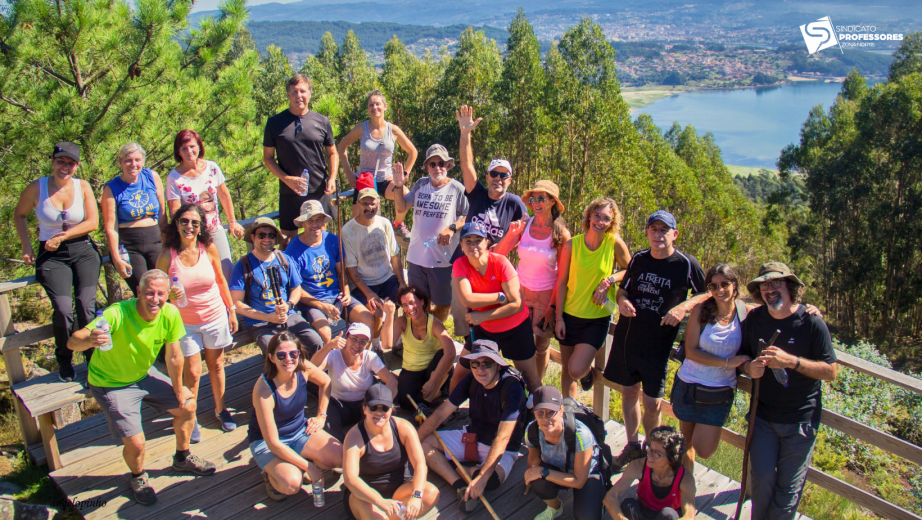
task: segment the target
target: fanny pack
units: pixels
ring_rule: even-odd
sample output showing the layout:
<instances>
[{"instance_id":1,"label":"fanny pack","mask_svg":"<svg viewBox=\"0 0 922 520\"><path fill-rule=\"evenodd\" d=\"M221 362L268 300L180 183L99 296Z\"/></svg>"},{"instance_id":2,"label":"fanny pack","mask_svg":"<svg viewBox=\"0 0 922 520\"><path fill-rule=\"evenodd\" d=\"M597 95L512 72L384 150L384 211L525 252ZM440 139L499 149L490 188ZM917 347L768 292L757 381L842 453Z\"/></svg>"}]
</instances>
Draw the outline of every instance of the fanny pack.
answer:
<instances>
[{"instance_id":1,"label":"fanny pack","mask_svg":"<svg viewBox=\"0 0 922 520\"><path fill-rule=\"evenodd\" d=\"M734 397L734 388L727 386L713 387L692 383L686 383L690 390L693 402L700 404L725 404L731 402Z\"/></svg>"}]
</instances>

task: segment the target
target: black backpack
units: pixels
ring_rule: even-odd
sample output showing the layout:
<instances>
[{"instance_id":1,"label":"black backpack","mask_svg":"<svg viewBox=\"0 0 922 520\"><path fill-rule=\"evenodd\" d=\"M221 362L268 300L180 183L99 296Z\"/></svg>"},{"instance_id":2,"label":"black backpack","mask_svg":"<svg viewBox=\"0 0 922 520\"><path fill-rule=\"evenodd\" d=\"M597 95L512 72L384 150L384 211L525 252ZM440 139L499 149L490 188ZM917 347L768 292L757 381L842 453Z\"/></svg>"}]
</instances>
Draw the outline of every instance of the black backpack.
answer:
<instances>
[{"instance_id":1,"label":"black backpack","mask_svg":"<svg viewBox=\"0 0 922 520\"><path fill-rule=\"evenodd\" d=\"M269 288L263 286L255 279L253 266L250 260L250 254L246 254L238 260L241 263L245 285L244 294L244 301L248 302L251 286L254 282L261 286L264 291ZM289 266L286 255L280 252L274 255L281 267L281 270L288 274L289 270Z\"/></svg>"},{"instance_id":2,"label":"black backpack","mask_svg":"<svg viewBox=\"0 0 922 520\"><path fill-rule=\"evenodd\" d=\"M613 458L610 446L605 441L607 433L605 429L604 421L599 417L588 407L568 397L563 400L562 409L564 413L564 439L567 449L567 457L565 471L572 466L574 456L576 452L576 420L580 421L589 428L595 439L600 452L599 461L599 469L606 491L613 487L611 480L613 474L612 469ZM539 434L537 422L533 422L528 426L527 437L530 444L540 448Z\"/></svg>"}]
</instances>

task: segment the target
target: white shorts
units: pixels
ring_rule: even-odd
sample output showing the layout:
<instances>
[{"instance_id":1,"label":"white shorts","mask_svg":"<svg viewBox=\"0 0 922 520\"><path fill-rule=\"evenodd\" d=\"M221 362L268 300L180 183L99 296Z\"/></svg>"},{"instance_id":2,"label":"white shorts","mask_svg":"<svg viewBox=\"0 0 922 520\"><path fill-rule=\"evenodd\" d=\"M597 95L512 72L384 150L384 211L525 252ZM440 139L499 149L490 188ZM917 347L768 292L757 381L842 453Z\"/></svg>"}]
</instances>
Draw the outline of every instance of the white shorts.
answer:
<instances>
[{"instance_id":1,"label":"white shorts","mask_svg":"<svg viewBox=\"0 0 922 520\"><path fill-rule=\"evenodd\" d=\"M232 344L233 338L229 327L229 323L226 313L212 322L199 325L194 325L184 324L186 335L181 338L179 342L184 356L187 357L197 354L203 349L224 349Z\"/></svg>"},{"instance_id":2,"label":"white shorts","mask_svg":"<svg viewBox=\"0 0 922 520\"><path fill-rule=\"evenodd\" d=\"M448 450L460 461L462 461L465 453L465 446L462 442L462 435L468 431L466 427L460 430L451 430L438 432ZM520 455L518 452L506 451L501 457L497 465L503 469L504 479L510 475L513 466L515 462ZM478 442L478 457L481 464L485 461L489 453L491 446ZM446 458L450 460L450 456L446 453Z\"/></svg>"}]
</instances>

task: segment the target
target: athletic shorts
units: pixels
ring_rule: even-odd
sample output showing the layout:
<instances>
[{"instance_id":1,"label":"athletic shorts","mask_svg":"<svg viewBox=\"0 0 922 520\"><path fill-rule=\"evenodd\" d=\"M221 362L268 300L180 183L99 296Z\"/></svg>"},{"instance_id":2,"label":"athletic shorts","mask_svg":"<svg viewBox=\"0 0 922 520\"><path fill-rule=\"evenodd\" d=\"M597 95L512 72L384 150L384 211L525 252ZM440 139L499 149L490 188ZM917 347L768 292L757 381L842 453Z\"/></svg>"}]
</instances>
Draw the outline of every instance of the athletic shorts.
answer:
<instances>
[{"instance_id":1,"label":"athletic shorts","mask_svg":"<svg viewBox=\"0 0 922 520\"><path fill-rule=\"evenodd\" d=\"M451 304L452 300L452 272L453 268L451 266L438 268L425 268L412 263L408 262L408 284L418 286L423 292L429 296L432 305L439 306L447 306Z\"/></svg>"},{"instance_id":2,"label":"athletic shorts","mask_svg":"<svg viewBox=\"0 0 922 520\"><path fill-rule=\"evenodd\" d=\"M105 415L113 438L120 439L133 436L143 432L141 412L142 403L146 403L160 412L181 408L175 393L171 380L165 375L152 366L145 377L136 383L120 387L100 387L89 385L89 389Z\"/></svg>"},{"instance_id":3,"label":"athletic shorts","mask_svg":"<svg viewBox=\"0 0 922 520\"><path fill-rule=\"evenodd\" d=\"M644 394L652 398L662 398L664 394L671 345L660 346L647 344L641 344L635 339L630 345L624 340L629 326L617 327L613 336L611 349L604 373L605 379L626 386L631 386L641 383Z\"/></svg>"},{"instance_id":4,"label":"athletic shorts","mask_svg":"<svg viewBox=\"0 0 922 520\"><path fill-rule=\"evenodd\" d=\"M400 285L396 275L392 275L391 277L381 284L368 286L371 291L382 300L389 299L399 307L399 303L397 300L397 294L400 288ZM368 303L368 299L362 291L356 290L352 293L352 298L367 307Z\"/></svg>"},{"instance_id":5,"label":"athletic shorts","mask_svg":"<svg viewBox=\"0 0 922 520\"><path fill-rule=\"evenodd\" d=\"M588 344L597 350L604 346L610 326L611 316L589 319L576 317L563 312L563 319L565 327L565 339L559 339L560 345L571 346L575 346L579 344Z\"/></svg>"},{"instance_id":6,"label":"athletic shorts","mask_svg":"<svg viewBox=\"0 0 922 520\"><path fill-rule=\"evenodd\" d=\"M254 460L261 469L265 469L268 464L277 457L270 449L264 439L253 441L248 445ZM300 455L310 437L303 429L289 439L280 439L281 442Z\"/></svg>"},{"instance_id":7,"label":"athletic shorts","mask_svg":"<svg viewBox=\"0 0 922 520\"><path fill-rule=\"evenodd\" d=\"M385 180L379 180L375 182L375 188L381 200L385 199L386 192L388 188L392 183L392 179ZM358 201L358 190L353 190L353 204L356 204Z\"/></svg>"},{"instance_id":8,"label":"athletic shorts","mask_svg":"<svg viewBox=\"0 0 922 520\"><path fill-rule=\"evenodd\" d=\"M507 331L499 332L491 332L487 331L478 325L473 328L473 341L480 339L488 339L496 342L503 357L515 361L521 361L530 359L534 357L536 353L536 348L530 320L526 319L518 325Z\"/></svg>"},{"instance_id":9,"label":"athletic shorts","mask_svg":"<svg viewBox=\"0 0 922 520\"><path fill-rule=\"evenodd\" d=\"M465 446L462 442L462 437L467 431L467 426L460 430L450 430L438 432L448 450L460 461L464 460L465 450ZM513 466L520 454L514 451L505 451L501 457L497 465L503 469L504 475L504 479L509 477ZM491 446L478 442L478 457L481 464L485 461L490 451ZM451 459L447 452L445 455L446 459Z\"/></svg>"},{"instance_id":10,"label":"athletic shorts","mask_svg":"<svg viewBox=\"0 0 922 520\"><path fill-rule=\"evenodd\" d=\"M307 320L312 324L317 321L322 320L329 320L326 314L318 308L306 305L302 303L298 305L298 309ZM343 307L341 298L330 298L320 300L321 302L334 305L341 315L344 320L347 316L343 315ZM349 314L361 304L353 295L347 308Z\"/></svg>"},{"instance_id":11,"label":"athletic shorts","mask_svg":"<svg viewBox=\"0 0 922 520\"><path fill-rule=\"evenodd\" d=\"M331 203L333 196L325 193L325 185L314 192L302 197L296 194L279 194L279 229L286 231L294 231L302 228L293 221L300 216L300 208L303 203L308 200L319 200L323 207L324 212L336 219L335 207Z\"/></svg>"},{"instance_id":12,"label":"athletic shorts","mask_svg":"<svg viewBox=\"0 0 922 520\"><path fill-rule=\"evenodd\" d=\"M182 337L179 341L180 346L184 356L187 357L194 355L205 349L211 349L220 350L230 346L233 342L233 338L231 334L227 315L222 313L219 318L209 323L198 325L193 325L185 324L186 335Z\"/></svg>"}]
</instances>

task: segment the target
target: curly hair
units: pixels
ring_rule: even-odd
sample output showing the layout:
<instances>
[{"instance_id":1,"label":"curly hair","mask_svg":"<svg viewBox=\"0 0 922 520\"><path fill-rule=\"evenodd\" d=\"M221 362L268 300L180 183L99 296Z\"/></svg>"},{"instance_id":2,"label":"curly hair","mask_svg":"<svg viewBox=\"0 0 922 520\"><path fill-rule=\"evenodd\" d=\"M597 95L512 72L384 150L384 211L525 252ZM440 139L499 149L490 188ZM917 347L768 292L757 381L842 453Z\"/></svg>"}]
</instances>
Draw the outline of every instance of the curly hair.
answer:
<instances>
[{"instance_id":1,"label":"curly hair","mask_svg":"<svg viewBox=\"0 0 922 520\"><path fill-rule=\"evenodd\" d=\"M683 457L686 451L685 436L681 433L676 431L673 427L663 425L652 430L646 438L646 445L655 442L660 443L663 447L666 453L667 462L675 471L681 466Z\"/></svg>"},{"instance_id":2,"label":"curly hair","mask_svg":"<svg viewBox=\"0 0 922 520\"><path fill-rule=\"evenodd\" d=\"M276 352L283 342L290 342L294 344L300 352L297 368L297 371L304 371L308 370L309 362L307 350L295 334L287 330L283 330L271 338L268 344L265 357L264 372L267 379L272 379L278 375L278 369L273 360Z\"/></svg>"},{"instance_id":3,"label":"curly hair","mask_svg":"<svg viewBox=\"0 0 922 520\"><path fill-rule=\"evenodd\" d=\"M199 231L197 238L198 242L208 248L214 241L211 233L206 226L204 210L198 205L193 203L184 203L173 214L167 227L164 233L163 248L166 250L173 249L179 252L182 248L180 234L178 227L178 220L181 216L190 211L194 211L198 214L200 222Z\"/></svg>"},{"instance_id":4,"label":"curly hair","mask_svg":"<svg viewBox=\"0 0 922 520\"><path fill-rule=\"evenodd\" d=\"M710 268L706 274L705 283L705 287L712 282L712 279L717 275L721 275L728 281L733 283L733 300L737 300L740 296L738 277L732 267L725 263L720 263ZM716 324L717 304L713 298L708 298L702 305L702 311L700 317L700 323L703 325L707 323Z\"/></svg>"},{"instance_id":5,"label":"curly hair","mask_svg":"<svg viewBox=\"0 0 922 520\"><path fill-rule=\"evenodd\" d=\"M806 290L806 286L797 283L789 279L784 279L792 302L797 304L801 303ZM765 304L761 294L761 290L757 287L755 291L750 293L750 295L756 304L761 305Z\"/></svg>"},{"instance_id":6,"label":"curly hair","mask_svg":"<svg viewBox=\"0 0 922 520\"><path fill-rule=\"evenodd\" d=\"M610 207L613 214L612 224L606 233L612 235L618 235L620 231L622 216L617 204L612 198L606 197L601 197L593 200L584 211L581 225L583 233L588 232L590 225L590 217L593 212L605 207Z\"/></svg>"}]
</instances>

